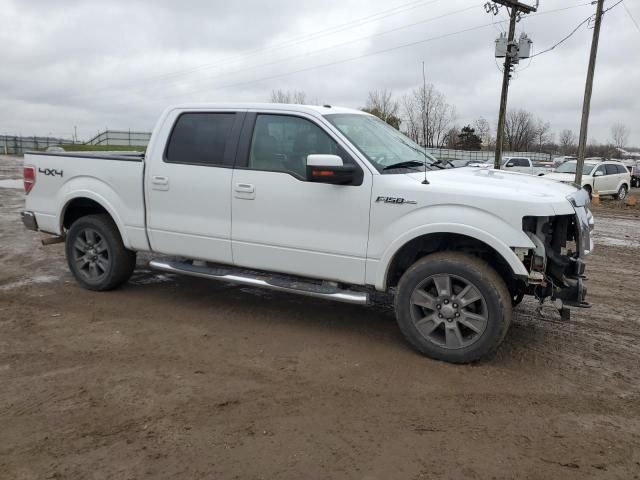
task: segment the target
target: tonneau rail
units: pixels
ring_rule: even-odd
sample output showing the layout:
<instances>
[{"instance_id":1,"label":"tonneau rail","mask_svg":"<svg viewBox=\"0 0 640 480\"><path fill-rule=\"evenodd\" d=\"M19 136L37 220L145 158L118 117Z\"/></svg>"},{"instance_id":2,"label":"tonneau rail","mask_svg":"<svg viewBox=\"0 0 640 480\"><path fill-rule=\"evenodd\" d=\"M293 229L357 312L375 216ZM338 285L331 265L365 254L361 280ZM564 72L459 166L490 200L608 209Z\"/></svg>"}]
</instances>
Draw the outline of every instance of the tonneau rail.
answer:
<instances>
[{"instance_id":1,"label":"tonneau rail","mask_svg":"<svg viewBox=\"0 0 640 480\"><path fill-rule=\"evenodd\" d=\"M86 158L108 160L141 162L144 160L145 152L127 152L119 153L97 152L51 152L29 151L24 153L27 155L37 155L46 156L67 157Z\"/></svg>"}]
</instances>

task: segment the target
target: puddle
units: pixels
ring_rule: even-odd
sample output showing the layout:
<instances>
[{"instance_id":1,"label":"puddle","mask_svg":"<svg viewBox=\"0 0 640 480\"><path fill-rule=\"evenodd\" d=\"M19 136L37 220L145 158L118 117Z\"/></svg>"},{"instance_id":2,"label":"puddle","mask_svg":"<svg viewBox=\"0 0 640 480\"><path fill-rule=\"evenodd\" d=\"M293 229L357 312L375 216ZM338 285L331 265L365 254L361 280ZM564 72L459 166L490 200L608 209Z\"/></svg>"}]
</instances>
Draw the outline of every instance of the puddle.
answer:
<instances>
[{"instance_id":1,"label":"puddle","mask_svg":"<svg viewBox=\"0 0 640 480\"><path fill-rule=\"evenodd\" d=\"M2 285L0 285L0 290L9 290L29 285L47 283L52 283L59 280L61 277L54 275L39 275L33 277L21 279L13 282Z\"/></svg>"},{"instance_id":2,"label":"puddle","mask_svg":"<svg viewBox=\"0 0 640 480\"><path fill-rule=\"evenodd\" d=\"M21 189L21 191L24 187L23 180L21 179L0 179L0 188L17 189Z\"/></svg>"},{"instance_id":3,"label":"puddle","mask_svg":"<svg viewBox=\"0 0 640 480\"><path fill-rule=\"evenodd\" d=\"M621 246L635 248L640 248L640 220L635 218L625 217L619 217L597 216L595 222L594 241L597 249L598 244L610 246Z\"/></svg>"}]
</instances>

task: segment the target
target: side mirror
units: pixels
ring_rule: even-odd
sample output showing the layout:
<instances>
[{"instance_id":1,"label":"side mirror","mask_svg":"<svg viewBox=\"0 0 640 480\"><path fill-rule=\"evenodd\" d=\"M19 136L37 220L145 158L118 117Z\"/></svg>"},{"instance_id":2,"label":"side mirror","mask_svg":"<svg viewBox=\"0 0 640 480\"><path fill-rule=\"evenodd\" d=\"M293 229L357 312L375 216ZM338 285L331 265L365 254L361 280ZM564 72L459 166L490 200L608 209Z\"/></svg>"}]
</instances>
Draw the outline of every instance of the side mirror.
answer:
<instances>
[{"instance_id":1,"label":"side mirror","mask_svg":"<svg viewBox=\"0 0 640 480\"><path fill-rule=\"evenodd\" d=\"M336 155L326 154L312 154L307 156L306 162L307 180L311 182L323 183L339 185L343 185L353 183L355 167L352 165L344 165L342 158Z\"/></svg>"},{"instance_id":2,"label":"side mirror","mask_svg":"<svg viewBox=\"0 0 640 480\"><path fill-rule=\"evenodd\" d=\"M596 177L603 176L604 174L602 170L599 170L595 172L593 176Z\"/></svg>"},{"instance_id":3,"label":"side mirror","mask_svg":"<svg viewBox=\"0 0 640 480\"><path fill-rule=\"evenodd\" d=\"M515 166L513 162L508 162L505 166L505 168L511 168Z\"/></svg>"}]
</instances>

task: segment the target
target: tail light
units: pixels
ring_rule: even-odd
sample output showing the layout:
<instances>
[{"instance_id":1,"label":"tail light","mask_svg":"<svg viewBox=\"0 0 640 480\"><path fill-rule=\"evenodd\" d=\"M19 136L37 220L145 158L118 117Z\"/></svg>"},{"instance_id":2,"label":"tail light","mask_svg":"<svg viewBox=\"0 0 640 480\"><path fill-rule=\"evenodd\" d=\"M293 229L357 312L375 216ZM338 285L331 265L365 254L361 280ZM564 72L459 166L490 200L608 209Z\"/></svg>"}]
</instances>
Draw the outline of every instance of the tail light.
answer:
<instances>
[{"instance_id":1,"label":"tail light","mask_svg":"<svg viewBox=\"0 0 640 480\"><path fill-rule=\"evenodd\" d=\"M24 189L26 194L29 194L34 185L36 180L36 176L35 167L31 166L24 166L23 171L23 175Z\"/></svg>"}]
</instances>

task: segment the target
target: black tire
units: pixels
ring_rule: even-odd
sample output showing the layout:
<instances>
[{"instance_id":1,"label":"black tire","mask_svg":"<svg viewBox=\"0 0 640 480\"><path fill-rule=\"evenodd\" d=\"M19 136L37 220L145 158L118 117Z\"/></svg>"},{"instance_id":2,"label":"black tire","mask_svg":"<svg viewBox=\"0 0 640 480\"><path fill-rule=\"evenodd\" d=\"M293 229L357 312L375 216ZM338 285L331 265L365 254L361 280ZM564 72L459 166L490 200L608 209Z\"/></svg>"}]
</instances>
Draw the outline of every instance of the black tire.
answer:
<instances>
[{"instance_id":1,"label":"black tire","mask_svg":"<svg viewBox=\"0 0 640 480\"><path fill-rule=\"evenodd\" d=\"M618 191L618 193L613 197L616 198L618 200L623 200L626 198L627 194L627 189L628 191L626 184L623 184Z\"/></svg>"},{"instance_id":2,"label":"black tire","mask_svg":"<svg viewBox=\"0 0 640 480\"><path fill-rule=\"evenodd\" d=\"M467 363L491 356L503 340L510 325L512 313L512 298L502 278L492 267L479 258L459 252L440 252L421 258L404 273L398 284L395 300L395 309L397 321L401 330L411 345L422 354L435 359L453 363ZM449 278L448 288L449 295L441 295L442 278ZM472 302L467 296L475 297L478 293L481 298ZM483 323L472 318L470 314L478 318L483 317ZM419 306L414 303L417 299L423 303ZM474 331L467 327L474 322ZM452 339L452 345L448 346L450 334ZM465 307L454 302L467 303Z\"/></svg>"},{"instance_id":3,"label":"black tire","mask_svg":"<svg viewBox=\"0 0 640 480\"><path fill-rule=\"evenodd\" d=\"M97 214L81 217L73 223L66 236L65 251L69 267L76 280L84 288L96 291L104 291L114 289L128 281L132 274L136 264L136 253L125 248L116 225L108 214Z\"/></svg>"}]
</instances>

